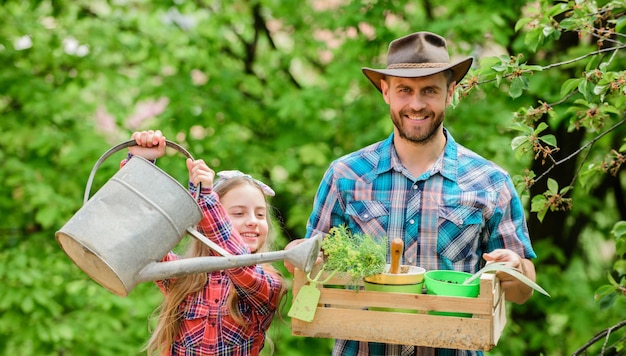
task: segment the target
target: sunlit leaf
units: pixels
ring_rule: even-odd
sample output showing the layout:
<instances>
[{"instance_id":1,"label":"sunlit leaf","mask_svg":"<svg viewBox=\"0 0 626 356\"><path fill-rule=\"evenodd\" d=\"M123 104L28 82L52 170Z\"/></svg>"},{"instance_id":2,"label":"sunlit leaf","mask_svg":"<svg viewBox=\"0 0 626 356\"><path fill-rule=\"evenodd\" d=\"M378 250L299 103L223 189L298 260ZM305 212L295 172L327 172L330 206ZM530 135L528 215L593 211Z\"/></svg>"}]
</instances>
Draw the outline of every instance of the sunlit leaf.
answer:
<instances>
[{"instance_id":1,"label":"sunlit leaf","mask_svg":"<svg viewBox=\"0 0 626 356\"><path fill-rule=\"evenodd\" d=\"M597 289L594 294L594 298L599 305L601 309L606 309L610 307L614 303L617 296L616 289L609 285L604 285Z\"/></svg>"},{"instance_id":2,"label":"sunlit leaf","mask_svg":"<svg viewBox=\"0 0 626 356\"><path fill-rule=\"evenodd\" d=\"M555 136L553 135L545 135L540 137L540 140L549 145L554 146L552 147L557 147L557 141Z\"/></svg>"},{"instance_id":3,"label":"sunlit leaf","mask_svg":"<svg viewBox=\"0 0 626 356\"><path fill-rule=\"evenodd\" d=\"M590 189L594 184L594 183L598 181L599 174L598 173L598 169L593 164L586 169L581 171L579 178L579 182L583 188Z\"/></svg>"},{"instance_id":4,"label":"sunlit leaf","mask_svg":"<svg viewBox=\"0 0 626 356\"><path fill-rule=\"evenodd\" d=\"M608 86L604 85L596 85L593 89L593 93L596 95L601 95L607 92Z\"/></svg>"},{"instance_id":5,"label":"sunlit leaf","mask_svg":"<svg viewBox=\"0 0 626 356\"><path fill-rule=\"evenodd\" d=\"M527 33L524 39L525 44L534 52L536 51L542 39L542 34L541 29L533 29Z\"/></svg>"},{"instance_id":6,"label":"sunlit leaf","mask_svg":"<svg viewBox=\"0 0 626 356\"><path fill-rule=\"evenodd\" d=\"M613 227L611 231L611 234L617 238L626 237L626 221L618 221Z\"/></svg>"},{"instance_id":7,"label":"sunlit leaf","mask_svg":"<svg viewBox=\"0 0 626 356\"><path fill-rule=\"evenodd\" d=\"M563 29L564 30L570 30L576 28L576 27L578 24L577 20L570 18L565 18L559 22L559 27Z\"/></svg>"},{"instance_id":8,"label":"sunlit leaf","mask_svg":"<svg viewBox=\"0 0 626 356\"><path fill-rule=\"evenodd\" d=\"M588 61L585 67L586 72L587 71L591 71L599 67L600 64L602 60L602 57L600 56L592 56Z\"/></svg>"},{"instance_id":9,"label":"sunlit leaf","mask_svg":"<svg viewBox=\"0 0 626 356\"><path fill-rule=\"evenodd\" d=\"M537 126L533 131L533 134L537 135L542 132L548 128L548 125L544 122L540 122Z\"/></svg>"},{"instance_id":10,"label":"sunlit leaf","mask_svg":"<svg viewBox=\"0 0 626 356\"><path fill-rule=\"evenodd\" d=\"M515 31L517 32L526 25L532 21L532 18L526 17L517 21L515 25Z\"/></svg>"},{"instance_id":11,"label":"sunlit leaf","mask_svg":"<svg viewBox=\"0 0 626 356\"><path fill-rule=\"evenodd\" d=\"M569 8L567 4L565 3L559 3L549 8L545 14L546 16L550 17L554 17L568 10Z\"/></svg>"},{"instance_id":12,"label":"sunlit leaf","mask_svg":"<svg viewBox=\"0 0 626 356\"><path fill-rule=\"evenodd\" d=\"M514 138L511 143L511 146L513 150L516 150L525 145L529 144L529 141L527 136L518 136Z\"/></svg>"},{"instance_id":13,"label":"sunlit leaf","mask_svg":"<svg viewBox=\"0 0 626 356\"><path fill-rule=\"evenodd\" d=\"M498 72L506 72L508 65L504 63L500 63L500 64L492 66L491 68L495 71Z\"/></svg>"},{"instance_id":14,"label":"sunlit leaf","mask_svg":"<svg viewBox=\"0 0 626 356\"><path fill-rule=\"evenodd\" d=\"M550 37L555 30L555 28L551 26L546 26L544 27L542 32L545 37Z\"/></svg>"},{"instance_id":15,"label":"sunlit leaf","mask_svg":"<svg viewBox=\"0 0 626 356\"><path fill-rule=\"evenodd\" d=\"M510 129L526 133L527 134L532 134L534 133L534 129L531 127L517 122L509 126Z\"/></svg>"},{"instance_id":16,"label":"sunlit leaf","mask_svg":"<svg viewBox=\"0 0 626 356\"><path fill-rule=\"evenodd\" d=\"M613 270L617 272L617 273L621 275L625 275L626 273L626 260L622 259L616 261L613 265ZM623 255L626 251L626 241L617 241L619 242L615 245L619 247L616 250L620 252Z\"/></svg>"},{"instance_id":17,"label":"sunlit leaf","mask_svg":"<svg viewBox=\"0 0 626 356\"><path fill-rule=\"evenodd\" d=\"M513 79L509 88L509 95L513 98L517 98L521 96L525 87L524 82L522 77L518 77Z\"/></svg>"},{"instance_id":18,"label":"sunlit leaf","mask_svg":"<svg viewBox=\"0 0 626 356\"><path fill-rule=\"evenodd\" d=\"M546 197L542 195L536 195L532 198L531 203L531 211L537 213L537 217L539 221L543 221L543 219L548 210L547 201Z\"/></svg>"},{"instance_id":19,"label":"sunlit leaf","mask_svg":"<svg viewBox=\"0 0 626 356\"><path fill-rule=\"evenodd\" d=\"M559 188L558 183L557 181L552 178L548 178L547 183L548 190L552 193L555 194L557 193Z\"/></svg>"},{"instance_id":20,"label":"sunlit leaf","mask_svg":"<svg viewBox=\"0 0 626 356\"><path fill-rule=\"evenodd\" d=\"M578 87L581 80L584 80L582 79L576 78L572 78L567 80L563 83L561 87L560 96L563 97L570 93Z\"/></svg>"}]
</instances>

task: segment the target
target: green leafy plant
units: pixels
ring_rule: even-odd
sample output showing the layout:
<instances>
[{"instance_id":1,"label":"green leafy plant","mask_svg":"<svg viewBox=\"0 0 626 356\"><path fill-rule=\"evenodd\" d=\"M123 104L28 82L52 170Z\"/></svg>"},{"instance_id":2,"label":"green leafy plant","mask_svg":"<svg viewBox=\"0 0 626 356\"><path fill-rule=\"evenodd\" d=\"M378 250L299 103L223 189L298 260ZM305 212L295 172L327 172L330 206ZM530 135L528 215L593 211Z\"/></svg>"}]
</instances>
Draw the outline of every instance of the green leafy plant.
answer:
<instances>
[{"instance_id":1,"label":"green leafy plant","mask_svg":"<svg viewBox=\"0 0 626 356\"><path fill-rule=\"evenodd\" d=\"M353 234L347 227L343 226L333 227L325 238L322 243L322 248L324 252L325 261L322 270L333 273L346 273L350 278L351 282L355 283L367 276L384 272L386 264L387 242L387 237L378 238L365 234Z\"/></svg>"}]
</instances>

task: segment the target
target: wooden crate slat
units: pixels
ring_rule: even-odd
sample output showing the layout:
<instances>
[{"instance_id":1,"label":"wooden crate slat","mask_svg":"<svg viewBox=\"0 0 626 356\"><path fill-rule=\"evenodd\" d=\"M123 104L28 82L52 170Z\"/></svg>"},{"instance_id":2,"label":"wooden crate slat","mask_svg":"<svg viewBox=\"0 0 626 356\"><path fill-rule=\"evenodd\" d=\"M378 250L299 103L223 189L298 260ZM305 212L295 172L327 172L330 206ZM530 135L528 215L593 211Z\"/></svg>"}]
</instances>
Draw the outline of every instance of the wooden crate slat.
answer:
<instances>
[{"instance_id":1,"label":"wooden crate slat","mask_svg":"<svg viewBox=\"0 0 626 356\"><path fill-rule=\"evenodd\" d=\"M392 293L387 292L369 291L362 290L358 291L322 288L323 292L320 298L320 304L328 304L332 305L337 304L345 304L346 299L349 299L351 305L358 307L377 307L410 309L428 311L428 310L454 312L462 312L474 314L484 314L491 315L493 310L493 302L487 298L467 298L439 296L424 294Z\"/></svg>"},{"instance_id":2,"label":"wooden crate slat","mask_svg":"<svg viewBox=\"0 0 626 356\"><path fill-rule=\"evenodd\" d=\"M292 320L292 335L327 338L345 339L398 344L478 350L491 350L495 345L495 340L490 332L491 324L489 320L482 319L400 313L360 310L351 310L321 307L316 311L315 320L312 324L295 319Z\"/></svg>"}]
</instances>

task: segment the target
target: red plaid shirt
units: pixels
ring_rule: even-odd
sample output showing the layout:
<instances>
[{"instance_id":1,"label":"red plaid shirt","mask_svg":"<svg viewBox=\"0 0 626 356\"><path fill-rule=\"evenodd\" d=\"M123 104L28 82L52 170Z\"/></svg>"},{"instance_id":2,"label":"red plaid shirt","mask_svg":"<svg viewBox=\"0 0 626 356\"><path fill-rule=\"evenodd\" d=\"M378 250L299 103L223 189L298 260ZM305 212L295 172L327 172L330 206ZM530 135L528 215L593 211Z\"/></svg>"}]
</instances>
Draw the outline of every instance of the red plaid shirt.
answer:
<instances>
[{"instance_id":1,"label":"red plaid shirt","mask_svg":"<svg viewBox=\"0 0 626 356\"><path fill-rule=\"evenodd\" d=\"M173 356L218 355L240 356L247 355L258 355L264 346L265 334L271 323L278 304L282 282L279 276L267 273L258 265L236 268L209 273L207 283L202 291L187 296L179 308L182 321L179 333L176 337L169 354ZM196 229L234 255L249 254L249 250L231 223L216 194L203 188L199 201L204 216ZM226 303L229 292L234 287L240 298L238 308L245 321L246 327L240 325L233 319ZM167 295L169 280L156 282L162 291ZM179 259L175 254L169 253L163 261ZM194 193L195 187L191 186L190 190Z\"/></svg>"}]
</instances>

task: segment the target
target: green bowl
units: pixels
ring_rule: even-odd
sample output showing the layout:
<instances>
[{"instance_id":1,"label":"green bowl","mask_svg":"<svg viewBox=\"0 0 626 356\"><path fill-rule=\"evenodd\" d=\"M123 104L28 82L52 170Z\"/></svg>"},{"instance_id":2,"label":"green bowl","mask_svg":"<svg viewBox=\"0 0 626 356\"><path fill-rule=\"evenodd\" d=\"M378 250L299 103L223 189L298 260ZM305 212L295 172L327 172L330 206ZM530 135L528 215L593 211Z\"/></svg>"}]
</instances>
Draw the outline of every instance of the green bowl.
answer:
<instances>
[{"instance_id":1,"label":"green bowl","mask_svg":"<svg viewBox=\"0 0 626 356\"><path fill-rule=\"evenodd\" d=\"M472 276L472 274L464 272L449 270L433 270L431 271L427 271L424 276L427 294L435 295L461 297L471 298L475 298L478 296L480 289L480 279L477 279L466 285L462 284L466 279ZM463 313L439 312L431 311L428 314L437 315L455 316L466 317L471 317L473 314Z\"/></svg>"}]
</instances>

